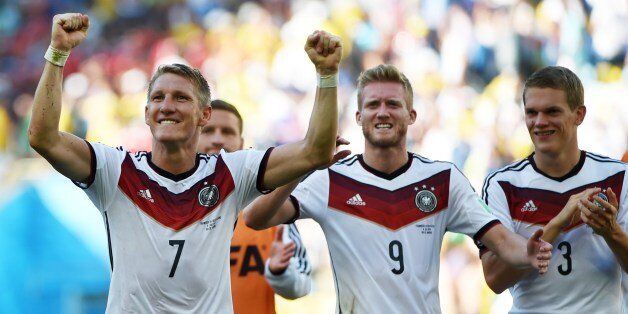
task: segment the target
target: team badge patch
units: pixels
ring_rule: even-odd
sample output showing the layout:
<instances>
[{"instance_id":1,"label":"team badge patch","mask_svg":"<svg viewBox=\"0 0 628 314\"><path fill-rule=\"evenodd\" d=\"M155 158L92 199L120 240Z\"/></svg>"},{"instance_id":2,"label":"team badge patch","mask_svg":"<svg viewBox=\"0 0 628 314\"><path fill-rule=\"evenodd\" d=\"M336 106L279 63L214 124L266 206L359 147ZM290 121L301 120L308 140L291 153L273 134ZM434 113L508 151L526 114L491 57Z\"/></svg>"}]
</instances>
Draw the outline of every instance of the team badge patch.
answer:
<instances>
[{"instance_id":1,"label":"team badge patch","mask_svg":"<svg viewBox=\"0 0 628 314\"><path fill-rule=\"evenodd\" d=\"M212 186L205 187L199 192L198 197L199 204L206 207L211 207L215 205L218 201L219 199L219 191L217 186L215 185L210 185Z\"/></svg>"},{"instance_id":2,"label":"team badge patch","mask_svg":"<svg viewBox=\"0 0 628 314\"><path fill-rule=\"evenodd\" d=\"M415 204L419 210L426 213L430 213L436 208L437 204L437 199L435 195L432 191L428 190L420 190L415 197Z\"/></svg>"}]
</instances>

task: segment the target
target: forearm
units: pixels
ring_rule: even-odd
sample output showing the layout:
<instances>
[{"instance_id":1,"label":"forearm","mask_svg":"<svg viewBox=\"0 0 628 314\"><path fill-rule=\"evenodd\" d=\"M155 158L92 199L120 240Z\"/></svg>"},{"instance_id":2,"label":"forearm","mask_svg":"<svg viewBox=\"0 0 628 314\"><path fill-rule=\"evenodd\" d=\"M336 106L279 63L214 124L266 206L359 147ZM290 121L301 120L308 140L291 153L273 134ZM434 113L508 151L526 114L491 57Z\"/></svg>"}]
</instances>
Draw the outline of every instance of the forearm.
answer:
<instances>
[{"instance_id":1,"label":"forearm","mask_svg":"<svg viewBox=\"0 0 628 314\"><path fill-rule=\"evenodd\" d=\"M541 239L551 244L553 244L558 236L559 236L563 228L563 226L561 226L553 220L550 221L550 222L543 227L543 234L541 237Z\"/></svg>"},{"instance_id":2,"label":"forearm","mask_svg":"<svg viewBox=\"0 0 628 314\"><path fill-rule=\"evenodd\" d=\"M628 234L619 227L616 231L604 237L607 244L610 248L613 253L624 271L624 272L628 272Z\"/></svg>"},{"instance_id":3,"label":"forearm","mask_svg":"<svg viewBox=\"0 0 628 314\"><path fill-rule=\"evenodd\" d=\"M35 149L39 151L49 144L55 143L59 137L59 123L61 111L61 101L63 72L63 68L52 64L49 62L45 62L45 66L35 93L32 111L32 115L28 131L30 144Z\"/></svg>"},{"instance_id":4,"label":"forearm","mask_svg":"<svg viewBox=\"0 0 628 314\"><path fill-rule=\"evenodd\" d=\"M498 294L513 286L516 283L529 271L526 270L518 269L511 266L503 261L496 255L493 252L489 251L482 256L482 261L484 274L487 284L494 292Z\"/></svg>"},{"instance_id":5,"label":"forearm","mask_svg":"<svg viewBox=\"0 0 628 314\"><path fill-rule=\"evenodd\" d=\"M292 192L297 186L300 180L294 180L294 181L278 188L269 194L260 196L245 208L243 214L246 225L251 228L257 230L261 230L287 222L290 219L296 214L296 209L290 204L289 197Z\"/></svg>"},{"instance_id":6,"label":"forearm","mask_svg":"<svg viewBox=\"0 0 628 314\"><path fill-rule=\"evenodd\" d=\"M525 239L518 235L508 231L502 227L495 227L485 234L481 241L487 248L503 261L507 263L512 267L523 269L528 269L532 267L527 255L527 251Z\"/></svg>"},{"instance_id":7,"label":"forearm","mask_svg":"<svg viewBox=\"0 0 628 314\"><path fill-rule=\"evenodd\" d=\"M307 133L304 140L306 149L304 157L311 160L314 168L320 167L330 162L333 156L336 144L336 138L338 127L337 87L324 87L326 88L317 87L316 98L313 110L310 119Z\"/></svg>"},{"instance_id":8,"label":"forearm","mask_svg":"<svg viewBox=\"0 0 628 314\"><path fill-rule=\"evenodd\" d=\"M504 261L513 267L520 269L524 269L528 270L532 268L527 256L526 245L525 240L521 237L512 234L507 236L501 244L496 252L499 257Z\"/></svg>"}]
</instances>

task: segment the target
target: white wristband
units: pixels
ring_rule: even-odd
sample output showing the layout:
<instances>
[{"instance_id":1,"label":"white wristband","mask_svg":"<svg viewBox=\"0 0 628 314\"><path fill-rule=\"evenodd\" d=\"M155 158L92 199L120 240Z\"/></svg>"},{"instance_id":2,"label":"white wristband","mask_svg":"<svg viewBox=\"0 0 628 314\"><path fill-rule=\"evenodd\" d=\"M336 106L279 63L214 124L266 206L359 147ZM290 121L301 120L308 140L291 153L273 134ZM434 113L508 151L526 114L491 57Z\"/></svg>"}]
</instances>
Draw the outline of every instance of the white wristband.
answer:
<instances>
[{"instance_id":1,"label":"white wristband","mask_svg":"<svg viewBox=\"0 0 628 314\"><path fill-rule=\"evenodd\" d=\"M326 88L337 87L338 85L338 73L334 74L322 76L319 74L317 74L317 84L319 88Z\"/></svg>"},{"instance_id":2,"label":"white wristband","mask_svg":"<svg viewBox=\"0 0 628 314\"><path fill-rule=\"evenodd\" d=\"M70 52L65 52L57 49L51 46L49 46L44 56L45 59L51 63L57 66L62 67L64 66L70 54Z\"/></svg>"}]
</instances>

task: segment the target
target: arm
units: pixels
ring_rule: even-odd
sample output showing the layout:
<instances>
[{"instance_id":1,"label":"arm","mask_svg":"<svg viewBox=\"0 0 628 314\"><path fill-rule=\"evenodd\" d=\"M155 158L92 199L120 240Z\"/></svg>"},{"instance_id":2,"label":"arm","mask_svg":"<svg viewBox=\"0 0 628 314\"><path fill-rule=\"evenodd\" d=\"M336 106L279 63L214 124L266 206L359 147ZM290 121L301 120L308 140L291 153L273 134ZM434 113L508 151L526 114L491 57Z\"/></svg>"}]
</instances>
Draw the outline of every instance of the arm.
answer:
<instances>
[{"instance_id":1,"label":"arm","mask_svg":"<svg viewBox=\"0 0 628 314\"><path fill-rule=\"evenodd\" d=\"M76 181L84 181L89 177L91 158L88 145L81 139L71 134L59 131L59 122L61 110L61 102L63 67L46 62L43 73L41 77L35 94L31 120L28 131L30 145L58 171L65 176ZM64 52L68 52L86 38L89 21L87 15L77 14L63 14L54 16L52 28L51 47Z\"/></svg>"},{"instance_id":2,"label":"arm","mask_svg":"<svg viewBox=\"0 0 628 314\"><path fill-rule=\"evenodd\" d=\"M520 236L509 231L501 225L497 225L485 233L480 240L503 261L519 269L529 269L533 268L538 269L540 274L544 274L547 270L551 256L552 245L542 240L541 236L543 233L542 229L537 230L530 238L526 244L524 239Z\"/></svg>"},{"instance_id":3,"label":"arm","mask_svg":"<svg viewBox=\"0 0 628 314\"><path fill-rule=\"evenodd\" d=\"M617 221L618 207L618 200L616 195L610 187L605 191L608 197L608 201L603 200L597 195L593 196L594 201L601 205L601 207L591 201L587 198L580 199L580 218L598 234L602 236L621 266L624 272L628 272L628 236Z\"/></svg>"},{"instance_id":4,"label":"arm","mask_svg":"<svg viewBox=\"0 0 628 314\"><path fill-rule=\"evenodd\" d=\"M517 283L524 276L529 273L531 269L522 269L514 267L498 257L493 251L488 251L481 256L484 274L488 286L496 293L500 293ZM543 227L541 240L551 244L555 241L563 229L578 222L578 204L580 199L599 192L600 188L592 188L571 196L568 202L558 215L551 220L548 224Z\"/></svg>"},{"instance_id":5,"label":"arm","mask_svg":"<svg viewBox=\"0 0 628 314\"><path fill-rule=\"evenodd\" d=\"M316 98L306 137L301 141L277 147L270 154L263 180L263 187L268 188L275 188L294 180L317 168L327 164L332 160L338 126L337 99L337 89L335 85L327 87L323 86L319 86L316 93ZM340 60L342 52L342 47L338 38L322 31L318 31L308 37L305 49L310 59L314 64L318 74L324 77L337 75Z\"/></svg>"},{"instance_id":6,"label":"arm","mask_svg":"<svg viewBox=\"0 0 628 314\"><path fill-rule=\"evenodd\" d=\"M285 223L293 219L297 216L298 207L289 197L292 192L302 180L298 179L278 188L269 194L260 196L250 204L243 210L243 214L246 225L250 228L257 230L262 230L267 228ZM324 169L332 165L338 161L350 155L351 150L340 150L334 154L331 162L319 169ZM339 136L336 139L336 147L349 144L349 141Z\"/></svg>"},{"instance_id":7,"label":"arm","mask_svg":"<svg viewBox=\"0 0 628 314\"><path fill-rule=\"evenodd\" d=\"M625 231L619 228L604 237L604 239L609 247L610 247L616 258L624 271L624 272L628 273L628 236Z\"/></svg>"},{"instance_id":8,"label":"arm","mask_svg":"<svg viewBox=\"0 0 628 314\"><path fill-rule=\"evenodd\" d=\"M587 199L600 192L601 188L591 188L571 196L566 204L558 215L548 222L548 224L544 226L542 239L549 243L553 243L562 231L563 229L574 225L580 221L579 208L580 199Z\"/></svg>"},{"instance_id":9,"label":"arm","mask_svg":"<svg viewBox=\"0 0 628 314\"><path fill-rule=\"evenodd\" d=\"M481 241L488 247L489 251L485 252L481 257L484 275L488 286L493 291L498 294L512 286L533 269L533 267L539 269L539 273L542 274L546 272L551 258L551 245L541 240L542 230L540 229L535 232L526 245L521 237L509 231L500 225L494 227L485 234ZM537 254L530 256L530 249L537 252Z\"/></svg>"},{"instance_id":10,"label":"arm","mask_svg":"<svg viewBox=\"0 0 628 314\"><path fill-rule=\"evenodd\" d=\"M294 224L280 226L277 231L275 240L272 245L270 252L270 258L266 261L265 277L267 281L276 293L285 298L290 299L294 299L302 297L308 294L311 288L311 271L309 261L305 249L302 244L298 230ZM283 242L284 229L290 242Z\"/></svg>"},{"instance_id":11,"label":"arm","mask_svg":"<svg viewBox=\"0 0 628 314\"><path fill-rule=\"evenodd\" d=\"M287 222L297 215L297 208L288 197L297 186L300 180L296 180L281 187L266 195L263 195L257 198L243 210L243 217L247 226L255 230L261 230Z\"/></svg>"},{"instance_id":12,"label":"arm","mask_svg":"<svg viewBox=\"0 0 628 314\"><path fill-rule=\"evenodd\" d=\"M511 287L523 278L527 274L532 270L529 268L517 268L504 261L496 254L489 250L480 255L484 274L487 284L492 291L498 294ZM543 228L543 232L540 239L548 243L552 243L561 232L561 228L557 228L556 225L550 223ZM546 237L546 229L548 234Z\"/></svg>"},{"instance_id":13,"label":"arm","mask_svg":"<svg viewBox=\"0 0 628 314\"><path fill-rule=\"evenodd\" d=\"M481 259L484 276L487 284L492 291L497 294L501 293L518 282L523 276L529 272L529 270L524 270L515 268L500 260L498 256L491 251L487 251L486 253L482 254Z\"/></svg>"}]
</instances>

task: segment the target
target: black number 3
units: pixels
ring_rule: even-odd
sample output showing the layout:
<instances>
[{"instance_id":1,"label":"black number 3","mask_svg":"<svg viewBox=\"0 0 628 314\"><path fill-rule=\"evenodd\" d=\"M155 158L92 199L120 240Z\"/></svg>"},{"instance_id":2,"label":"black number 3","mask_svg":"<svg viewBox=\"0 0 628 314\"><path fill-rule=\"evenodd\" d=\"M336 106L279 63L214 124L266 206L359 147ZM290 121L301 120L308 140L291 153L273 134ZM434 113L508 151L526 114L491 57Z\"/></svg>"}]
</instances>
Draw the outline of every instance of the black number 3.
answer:
<instances>
[{"instance_id":1,"label":"black number 3","mask_svg":"<svg viewBox=\"0 0 628 314\"><path fill-rule=\"evenodd\" d=\"M173 277L175 274L179 261L184 244L185 240L169 240L169 241L170 246L174 246L176 245L178 246L176 255L170 272L169 277Z\"/></svg>"},{"instance_id":2,"label":"black number 3","mask_svg":"<svg viewBox=\"0 0 628 314\"><path fill-rule=\"evenodd\" d=\"M399 263L399 267L398 269L394 268L390 270L397 275L401 274L404 270L403 251L401 242L398 241L398 240L394 240L390 242L389 247L389 255L391 259ZM394 250L395 245L397 248L397 254L395 254L395 248Z\"/></svg>"},{"instance_id":3,"label":"black number 3","mask_svg":"<svg viewBox=\"0 0 628 314\"><path fill-rule=\"evenodd\" d=\"M561 252L566 261L566 266L562 264L558 266L558 272L562 275L568 275L572 270L571 250L571 246L569 242L564 241L560 243L559 243L557 247ZM565 248L565 250L563 253L563 248Z\"/></svg>"}]
</instances>

